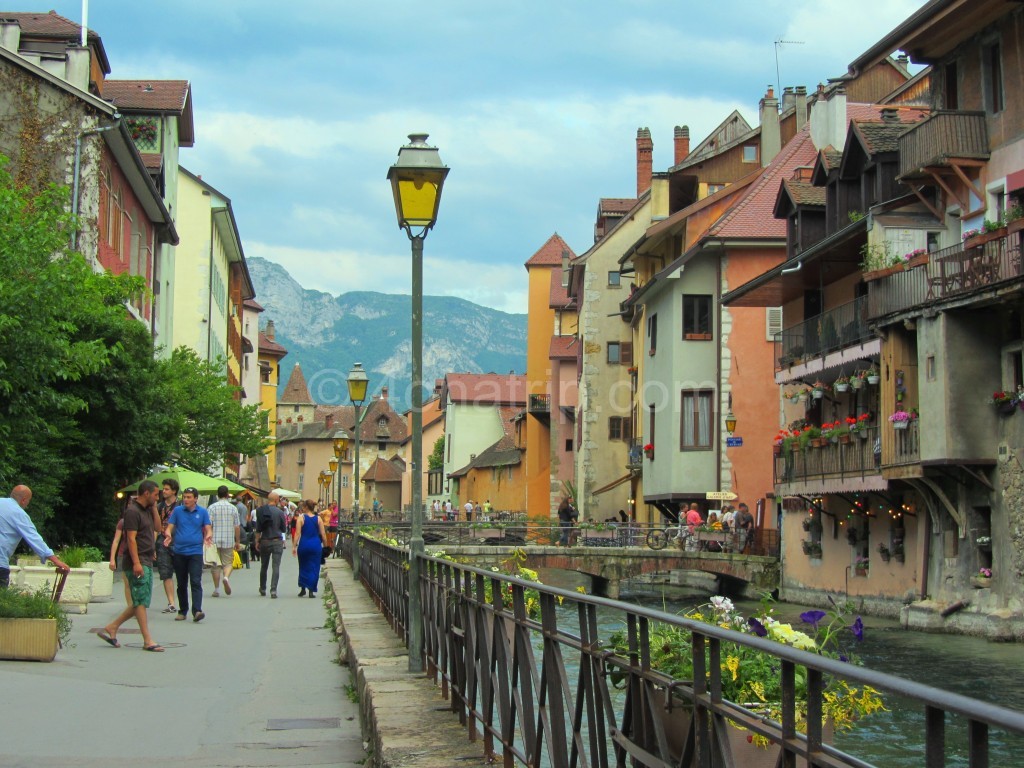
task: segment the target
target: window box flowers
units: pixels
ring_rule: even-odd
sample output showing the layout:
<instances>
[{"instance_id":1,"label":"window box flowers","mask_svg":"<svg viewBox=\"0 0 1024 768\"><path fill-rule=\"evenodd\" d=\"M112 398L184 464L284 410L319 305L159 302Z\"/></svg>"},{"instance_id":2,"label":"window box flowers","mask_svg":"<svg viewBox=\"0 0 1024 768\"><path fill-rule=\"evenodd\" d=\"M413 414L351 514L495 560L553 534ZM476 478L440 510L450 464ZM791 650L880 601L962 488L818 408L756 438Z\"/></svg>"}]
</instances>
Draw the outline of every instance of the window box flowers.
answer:
<instances>
[{"instance_id":1,"label":"window box flowers","mask_svg":"<svg viewBox=\"0 0 1024 768\"><path fill-rule=\"evenodd\" d=\"M653 460L654 456L654 447L653 443L648 443L643 446L643 450L648 460Z\"/></svg>"},{"instance_id":2,"label":"window box flowers","mask_svg":"<svg viewBox=\"0 0 1024 768\"><path fill-rule=\"evenodd\" d=\"M1013 415L1018 407L1024 408L1024 388L1019 388L1016 390L1005 390L994 392L989 402L995 405L998 413L1004 416L1008 416Z\"/></svg>"},{"instance_id":3,"label":"window box flowers","mask_svg":"<svg viewBox=\"0 0 1024 768\"><path fill-rule=\"evenodd\" d=\"M929 259L929 254L927 249L917 249L904 255L904 265L905 269L910 269L927 264Z\"/></svg>"},{"instance_id":4,"label":"window box flowers","mask_svg":"<svg viewBox=\"0 0 1024 768\"><path fill-rule=\"evenodd\" d=\"M851 416L846 418L846 422L849 428L850 433L854 434L863 439L867 439L867 433L868 423L871 418L870 414L866 412L856 417Z\"/></svg>"},{"instance_id":5,"label":"window box flowers","mask_svg":"<svg viewBox=\"0 0 1024 768\"><path fill-rule=\"evenodd\" d=\"M891 414L888 418L894 429L900 430L907 429L911 420L911 415L909 412L902 410L898 410Z\"/></svg>"},{"instance_id":6,"label":"window box flowers","mask_svg":"<svg viewBox=\"0 0 1024 768\"><path fill-rule=\"evenodd\" d=\"M822 547L820 541L808 540L802 540L802 546L803 552L810 558L817 559L821 559L822 555Z\"/></svg>"},{"instance_id":7,"label":"window box flowers","mask_svg":"<svg viewBox=\"0 0 1024 768\"><path fill-rule=\"evenodd\" d=\"M857 576L867 576L869 569L869 559L866 557L860 556L855 559L854 569Z\"/></svg>"},{"instance_id":8,"label":"window box flowers","mask_svg":"<svg viewBox=\"0 0 1024 768\"><path fill-rule=\"evenodd\" d=\"M975 576L972 577L970 581L972 587L979 589L985 589L991 587L993 573L991 569L986 567L982 567Z\"/></svg>"}]
</instances>

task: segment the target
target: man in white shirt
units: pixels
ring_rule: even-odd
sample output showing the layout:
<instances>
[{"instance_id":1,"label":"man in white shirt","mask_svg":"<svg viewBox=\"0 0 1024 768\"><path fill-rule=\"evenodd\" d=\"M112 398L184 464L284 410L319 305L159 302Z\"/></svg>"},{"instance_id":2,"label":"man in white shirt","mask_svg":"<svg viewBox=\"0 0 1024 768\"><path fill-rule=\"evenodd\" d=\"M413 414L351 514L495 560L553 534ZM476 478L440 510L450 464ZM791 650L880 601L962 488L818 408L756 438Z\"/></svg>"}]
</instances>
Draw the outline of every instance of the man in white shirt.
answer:
<instances>
[{"instance_id":1,"label":"man in white shirt","mask_svg":"<svg viewBox=\"0 0 1024 768\"><path fill-rule=\"evenodd\" d=\"M220 565L211 567L214 586L213 597L220 597L220 584L223 580L225 594L230 596L232 592L229 578L233 568L234 553L240 546L240 524L238 511L234 503L230 500L228 487L222 484L218 489L218 500L207 509L211 521L214 544L218 551Z\"/></svg>"},{"instance_id":2,"label":"man in white shirt","mask_svg":"<svg viewBox=\"0 0 1024 768\"><path fill-rule=\"evenodd\" d=\"M464 506L465 514L467 522L471 522L473 517L473 504L471 500L467 500L466 504Z\"/></svg>"}]
</instances>

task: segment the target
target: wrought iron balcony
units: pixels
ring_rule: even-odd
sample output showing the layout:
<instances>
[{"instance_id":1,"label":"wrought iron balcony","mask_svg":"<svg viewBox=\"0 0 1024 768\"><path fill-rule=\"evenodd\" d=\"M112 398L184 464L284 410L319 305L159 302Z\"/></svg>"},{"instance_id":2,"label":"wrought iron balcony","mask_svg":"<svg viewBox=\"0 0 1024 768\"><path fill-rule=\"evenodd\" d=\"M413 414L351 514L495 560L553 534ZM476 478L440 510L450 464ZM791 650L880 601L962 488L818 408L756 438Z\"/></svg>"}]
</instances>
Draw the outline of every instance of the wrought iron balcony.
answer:
<instances>
[{"instance_id":1,"label":"wrought iron balcony","mask_svg":"<svg viewBox=\"0 0 1024 768\"><path fill-rule=\"evenodd\" d=\"M532 414L548 414L550 411L550 395L534 394L529 394L528 411Z\"/></svg>"},{"instance_id":2,"label":"wrought iron balcony","mask_svg":"<svg viewBox=\"0 0 1024 768\"><path fill-rule=\"evenodd\" d=\"M775 457L774 472L776 486L813 481L839 481L863 479L868 476L880 475L880 457L875 454L875 447L879 432L877 427L868 427L858 435L850 435L847 442L828 442L821 447L806 446L803 450L784 451Z\"/></svg>"},{"instance_id":3,"label":"wrought iron balcony","mask_svg":"<svg viewBox=\"0 0 1024 768\"><path fill-rule=\"evenodd\" d=\"M638 438L634 438L630 443L628 451L628 464L629 468L642 468L644 455L643 454L642 441Z\"/></svg>"},{"instance_id":4,"label":"wrought iron balcony","mask_svg":"<svg viewBox=\"0 0 1024 768\"><path fill-rule=\"evenodd\" d=\"M917 308L925 308L946 300L968 297L1023 279L1021 231L998 230L930 254L927 263L910 269L905 268L887 277L871 281L868 285L868 318L875 319Z\"/></svg>"},{"instance_id":5,"label":"wrought iron balcony","mask_svg":"<svg viewBox=\"0 0 1024 768\"><path fill-rule=\"evenodd\" d=\"M950 111L939 111L898 137L900 179L907 179L925 176L927 169L952 165L951 161L959 159L982 160L988 159L990 155L985 116L984 112Z\"/></svg>"},{"instance_id":6,"label":"wrought iron balcony","mask_svg":"<svg viewBox=\"0 0 1024 768\"><path fill-rule=\"evenodd\" d=\"M813 358L821 357L844 348L854 346L875 337L867 323L867 297L859 297L853 301L833 308L789 328L776 335L776 371L781 370Z\"/></svg>"}]
</instances>

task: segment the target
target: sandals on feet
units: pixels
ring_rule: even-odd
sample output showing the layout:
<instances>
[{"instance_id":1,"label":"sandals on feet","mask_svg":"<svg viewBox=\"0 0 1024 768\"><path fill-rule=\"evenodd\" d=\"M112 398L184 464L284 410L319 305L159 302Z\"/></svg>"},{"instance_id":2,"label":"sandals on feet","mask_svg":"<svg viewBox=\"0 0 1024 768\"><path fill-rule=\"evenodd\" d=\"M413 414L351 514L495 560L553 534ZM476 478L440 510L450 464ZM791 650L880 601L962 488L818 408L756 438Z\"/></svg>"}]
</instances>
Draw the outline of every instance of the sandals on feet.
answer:
<instances>
[{"instance_id":1,"label":"sandals on feet","mask_svg":"<svg viewBox=\"0 0 1024 768\"><path fill-rule=\"evenodd\" d=\"M164 652L165 650L163 647L157 644L152 644L154 645L144 646L143 650L150 652Z\"/></svg>"},{"instance_id":2,"label":"sandals on feet","mask_svg":"<svg viewBox=\"0 0 1024 768\"><path fill-rule=\"evenodd\" d=\"M116 637L111 637L108 633L104 632L98 632L97 635L99 638L110 645L115 648L121 648L120 644Z\"/></svg>"}]
</instances>

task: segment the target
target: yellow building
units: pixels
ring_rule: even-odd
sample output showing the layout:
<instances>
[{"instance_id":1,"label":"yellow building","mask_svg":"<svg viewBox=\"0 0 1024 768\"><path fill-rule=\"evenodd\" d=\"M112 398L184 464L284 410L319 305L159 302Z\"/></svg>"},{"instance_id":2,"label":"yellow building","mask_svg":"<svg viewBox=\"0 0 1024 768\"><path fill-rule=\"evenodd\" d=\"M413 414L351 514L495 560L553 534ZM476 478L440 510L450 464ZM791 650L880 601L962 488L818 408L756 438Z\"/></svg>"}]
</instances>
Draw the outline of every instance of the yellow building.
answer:
<instances>
[{"instance_id":1,"label":"yellow building","mask_svg":"<svg viewBox=\"0 0 1024 768\"><path fill-rule=\"evenodd\" d=\"M571 448L566 455L564 412L558 404L575 407L576 396L574 387L570 398L558 386L552 399L554 337L568 336L575 337L577 330L577 315L567 296L569 263L576 256L557 232L525 263L528 275L527 366L526 374L527 414L525 426L525 477L528 515L532 518L547 520L556 514L558 504L566 492L565 483L572 481L573 462ZM556 363L562 355L555 354Z\"/></svg>"},{"instance_id":2,"label":"yellow building","mask_svg":"<svg viewBox=\"0 0 1024 768\"><path fill-rule=\"evenodd\" d=\"M277 420L277 393L280 371L280 361L287 354L287 350L275 341L275 331L274 322L270 319L264 331L259 333L259 354L258 362L260 370L261 406L271 438L276 441L266 451L267 461L268 483L277 481L276 456Z\"/></svg>"}]
</instances>

